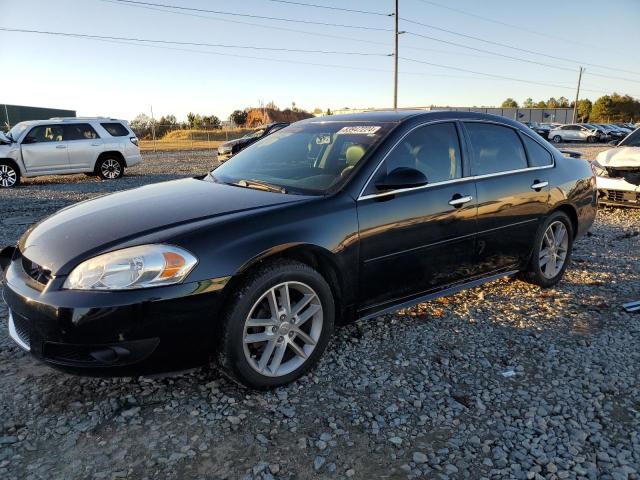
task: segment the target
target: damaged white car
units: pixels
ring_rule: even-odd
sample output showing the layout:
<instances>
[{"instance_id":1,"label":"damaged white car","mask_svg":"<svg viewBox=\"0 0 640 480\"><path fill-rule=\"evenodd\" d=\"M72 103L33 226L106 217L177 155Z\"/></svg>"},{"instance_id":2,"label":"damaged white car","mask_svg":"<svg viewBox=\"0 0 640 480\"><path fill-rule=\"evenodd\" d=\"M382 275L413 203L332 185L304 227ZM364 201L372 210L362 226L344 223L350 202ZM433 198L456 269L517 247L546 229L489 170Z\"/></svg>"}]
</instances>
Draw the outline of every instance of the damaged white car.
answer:
<instances>
[{"instance_id":1,"label":"damaged white car","mask_svg":"<svg viewBox=\"0 0 640 480\"><path fill-rule=\"evenodd\" d=\"M640 208L640 127L620 141L614 148L601 152L592 164L596 177L599 201L600 204Z\"/></svg>"}]
</instances>

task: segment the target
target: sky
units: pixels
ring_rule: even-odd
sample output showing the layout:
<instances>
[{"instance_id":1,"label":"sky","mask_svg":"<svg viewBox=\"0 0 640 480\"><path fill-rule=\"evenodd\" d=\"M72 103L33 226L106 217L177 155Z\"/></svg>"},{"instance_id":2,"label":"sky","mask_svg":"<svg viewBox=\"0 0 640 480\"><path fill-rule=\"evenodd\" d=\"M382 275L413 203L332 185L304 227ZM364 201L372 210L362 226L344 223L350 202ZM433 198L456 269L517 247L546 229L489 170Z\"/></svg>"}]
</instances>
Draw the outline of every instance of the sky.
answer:
<instances>
[{"instance_id":1,"label":"sky","mask_svg":"<svg viewBox=\"0 0 640 480\"><path fill-rule=\"evenodd\" d=\"M291 19L285 21L127 3L110 0L0 0L0 28L21 29L114 37L231 45L235 48L82 38L0 31L2 66L0 77L0 103L71 109L82 115L131 119L141 112L158 118L169 113L182 120L190 112L227 118L232 111L273 101L281 109L295 105L303 109L384 108L393 106L393 17L378 14L393 12L394 0L292 0L331 8L308 7L281 0L140 0L153 3L205 10ZM593 99L614 91L640 97L640 65L636 50L640 42L640 0L538 0L534 2L507 0L399 0L399 48L398 106L496 106L509 96L521 103L529 96L536 100L564 96L573 101L580 64L585 67L580 97ZM333 52L326 53L238 48L237 46ZM359 10L372 13L352 12L338 9ZM478 50L516 58L506 58Z\"/></svg>"}]
</instances>

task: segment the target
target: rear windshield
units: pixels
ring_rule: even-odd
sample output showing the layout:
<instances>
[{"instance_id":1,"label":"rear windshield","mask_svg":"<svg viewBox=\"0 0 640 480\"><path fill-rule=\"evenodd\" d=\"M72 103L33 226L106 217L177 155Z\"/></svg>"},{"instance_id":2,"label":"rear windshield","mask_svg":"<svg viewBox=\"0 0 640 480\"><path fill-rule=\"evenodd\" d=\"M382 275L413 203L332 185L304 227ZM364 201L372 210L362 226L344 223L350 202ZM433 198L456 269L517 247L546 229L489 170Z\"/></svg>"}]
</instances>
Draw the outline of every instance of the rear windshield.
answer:
<instances>
[{"instance_id":1,"label":"rear windshield","mask_svg":"<svg viewBox=\"0 0 640 480\"><path fill-rule=\"evenodd\" d=\"M101 123L101 126L112 136L116 137L129 135L129 132L125 126L120 123L115 122L113 123Z\"/></svg>"},{"instance_id":2,"label":"rear windshield","mask_svg":"<svg viewBox=\"0 0 640 480\"><path fill-rule=\"evenodd\" d=\"M316 122L290 126L276 132L255 143L213 171L210 178L217 182L243 186L248 182L255 181L283 188L286 192L321 194L344 182L350 177L365 155L379 143L395 124L363 122L341 122Z\"/></svg>"}]
</instances>

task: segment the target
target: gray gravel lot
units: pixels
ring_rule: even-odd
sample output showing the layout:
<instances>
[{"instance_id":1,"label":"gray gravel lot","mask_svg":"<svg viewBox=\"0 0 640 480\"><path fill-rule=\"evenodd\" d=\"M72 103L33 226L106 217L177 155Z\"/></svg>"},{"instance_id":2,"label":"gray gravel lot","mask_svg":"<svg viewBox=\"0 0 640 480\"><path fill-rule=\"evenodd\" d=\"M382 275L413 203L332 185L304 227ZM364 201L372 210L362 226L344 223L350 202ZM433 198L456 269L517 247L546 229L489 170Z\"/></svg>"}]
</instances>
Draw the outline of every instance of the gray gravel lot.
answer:
<instances>
[{"instance_id":1,"label":"gray gravel lot","mask_svg":"<svg viewBox=\"0 0 640 480\"><path fill-rule=\"evenodd\" d=\"M13 344L6 333L6 306L0 301L0 479L103 478L263 478L545 478L636 479L640 475L640 315L623 312L621 303L640 298L640 210L607 209L601 211L590 235L576 242L573 262L558 288L543 290L517 280L503 280L370 321L339 328L317 370L288 387L260 393L243 390L208 368L164 378L97 379L68 376L39 364ZM86 176L50 177L26 181L23 187L0 192L0 244L13 243L30 224L69 204L109 192L207 171L214 164L212 155L204 153L146 155L144 164L130 169L122 181L102 182ZM581 147L591 159L604 147Z\"/></svg>"}]
</instances>

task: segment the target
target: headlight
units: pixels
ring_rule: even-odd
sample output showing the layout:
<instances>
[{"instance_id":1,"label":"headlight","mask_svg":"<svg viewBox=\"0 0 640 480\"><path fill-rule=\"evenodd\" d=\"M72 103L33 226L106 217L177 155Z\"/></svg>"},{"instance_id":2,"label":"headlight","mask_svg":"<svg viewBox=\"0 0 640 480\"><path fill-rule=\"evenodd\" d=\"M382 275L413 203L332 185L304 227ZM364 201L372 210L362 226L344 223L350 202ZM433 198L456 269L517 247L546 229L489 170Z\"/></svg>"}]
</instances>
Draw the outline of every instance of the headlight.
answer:
<instances>
[{"instance_id":1,"label":"headlight","mask_svg":"<svg viewBox=\"0 0 640 480\"><path fill-rule=\"evenodd\" d=\"M591 161L591 166L592 170L596 176L604 177L608 177L608 173L606 169L601 166L597 161L593 161L592 163Z\"/></svg>"},{"instance_id":2,"label":"headlight","mask_svg":"<svg viewBox=\"0 0 640 480\"><path fill-rule=\"evenodd\" d=\"M227 153L232 151L232 146L220 146L218 150L220 154L221 153Z\"/></svg>"},{"instance_id":3,"label":"headlight","mask_svg":"<svg viewBox=\"0 0 640 480\"><path fill-rule=\"evenodd\" d=\"M177 247L167 245L157 244L131 247L101 255L86 261L77 266L71 273L63 285L63 289L94 290L123 290L145 288L179 283L185 278L197 263L197 259L190 253Z\"/></svg>"}]
</instances>

